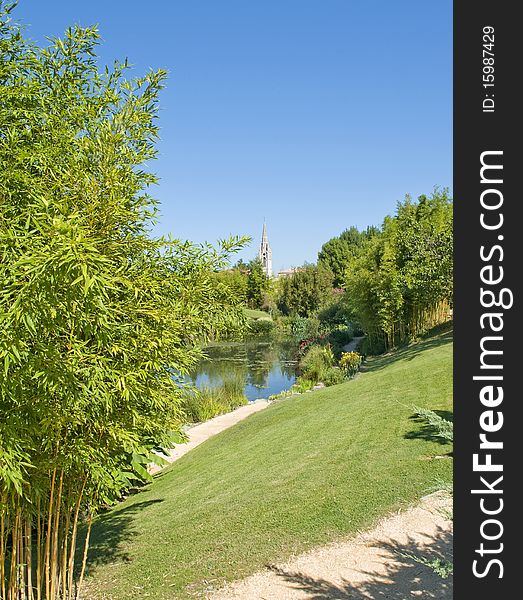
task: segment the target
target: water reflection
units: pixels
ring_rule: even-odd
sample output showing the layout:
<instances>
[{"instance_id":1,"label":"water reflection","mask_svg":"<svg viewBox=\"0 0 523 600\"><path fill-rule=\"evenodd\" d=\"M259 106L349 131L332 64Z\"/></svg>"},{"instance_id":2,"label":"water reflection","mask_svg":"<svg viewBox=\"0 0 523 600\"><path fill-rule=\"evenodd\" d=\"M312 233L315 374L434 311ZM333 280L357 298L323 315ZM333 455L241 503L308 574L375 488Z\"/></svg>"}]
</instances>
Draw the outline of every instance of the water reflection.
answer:
<instances>
[{"instance_id":1,"label":"water reflection","mask_svg":"<svg viewBox=\"0 0 523 600\"><path fill-rule=\"evenodd\" d=\"M295 339L257 339L243 342L232 342L211 346L205 350L207 357L200 362L192 374L192 380L198 387L221 385L226 378L241 378L245 383L245 394L248 400L264 398L290 388L296 379L297 360L296 359L297 345Z\"/></svg>"}]
</instances>

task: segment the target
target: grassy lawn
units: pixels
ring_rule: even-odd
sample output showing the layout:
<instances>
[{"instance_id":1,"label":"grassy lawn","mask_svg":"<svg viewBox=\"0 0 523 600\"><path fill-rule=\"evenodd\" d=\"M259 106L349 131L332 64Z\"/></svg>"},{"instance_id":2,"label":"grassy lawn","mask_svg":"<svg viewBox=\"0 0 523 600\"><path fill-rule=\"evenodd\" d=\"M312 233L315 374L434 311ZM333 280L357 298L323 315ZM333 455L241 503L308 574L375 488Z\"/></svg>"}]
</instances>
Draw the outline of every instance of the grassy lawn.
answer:
<instances>
[{"instance_id":1,"label":"grassy lawn","mask_svg":"<svg viewBox=\"0 0 523 600\"><path fill-rule=\"evenodd\" d=\"M261 319L272 320L272 318L269 313L266 312L261 310L257 310L244 308L244 312L247 317L253 319Z\"/></svg>"},{"instance_id":2,"label":"grassy lawn","mask_svg":"<svg viewBox=\"0 0 523 600\"><path fill-rule=\"evenodd\" d=\"M299 552L370 527L377 519L433 490L435 482L451 480L452 462L448 456L451 447L440 444L429 430L413 418L413 405L450 412L452 397L452 339L449 333L425 340L396 353L369 361L364 372L356 380L279 402L200 445L158 476L152 484L98 519L93 530L85 594L87 598L121 599L148 598L157 599L197 597L209 588L217 587L227 580L240 578Z\"/></svg>"}]
</instances>

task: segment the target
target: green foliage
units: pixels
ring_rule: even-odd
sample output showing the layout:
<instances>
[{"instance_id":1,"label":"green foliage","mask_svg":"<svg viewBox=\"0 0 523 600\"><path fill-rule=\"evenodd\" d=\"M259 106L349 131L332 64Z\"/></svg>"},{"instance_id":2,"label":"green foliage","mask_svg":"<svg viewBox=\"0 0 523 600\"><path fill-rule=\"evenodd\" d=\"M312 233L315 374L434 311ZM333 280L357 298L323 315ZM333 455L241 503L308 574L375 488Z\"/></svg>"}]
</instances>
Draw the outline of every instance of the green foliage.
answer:
<instances>
[{"instance_id":1,"label":"green foliage","mask_svg":"<svg viewBox=\"0 0 523 600\"><path fill-rule=\"evenodd\" d=\"M126 79L127 63L115 63L112 69L98 70L96 52L99 37L95 28L72 28L42 49L25 40L20 30L3 11L0 20L0 311L2 334L0 341L0 509L2 520L0 567L12 560L13 568L7 586L14 599L28 574L14 568L21 554L6 556L6 538L32 541L26 532L42 525L38 560L44 560L36 586L43 589L47 600L57 598L60 577L65 589L73 589L74 546L78 519L119 498L133 475L143 476L143 460L154 447L168 442L181 425L180 394L172 373L186 373L201 356L198 342L218 336L245 321L237 296L212 274L227 265L229 255L245 242L237 238L222 242L219 249L168 239L150 239L156 206L148 191L157 178L145 168L156 155L158 96L167 74L160 70L135 79Z\"/></svg>"},{"instance_id":2,"label":"green foliage","mask_svg":"<svg viewBox=\"0 0 523 600\"><path fill-rule=\"evenodd\" d=\"M202 422L221 414L227 413L242 405L248 404L244 392L244 382L242 377L230 377L225 379L221 385L213 387L205 387L187 392L184 396L182 401L181 408L190 422Z\"/></svg>"},{"instance_id":3,"label":"green foliage","mask_svg":"<svg viewBox=\"0 0 523 600\"><path fill-rule=\"evenodd\" d=\"M433 411L425 408L415 407L415 411L416 415L427 423L427 425L433 429L438 437L447 442L453 442L453 422L442 417Z\"/></svg>"},{"instance_id":4,"label":"green foliage","mask_svg":"<svg viewBox=\"0 0 523 600\"><path fill-rule=\"evenodd\" d=\"M312 389L315 385L313 381L299 377L298 377L296 381L291 388L292 391L298 393L303 393L308 391Z\"/></svg>"},{"instance_id":5,"label":"green foliage","mask_svg":"<svg viewBox=\"0 0 523 600\"><path fill-rule=\"evenodd\" d=\"M422 565L426 566L443 579L450 577L453 573L453 562L439 557L433 558L425 556L421 556L410 553L401 553L401 555Z\"/></svg>"},{"instance_id":6,"label":"green foliage","mask_svg":"<svg viewBox=\"0 0 523 600\"><path fill-rule=\"evenodd\" d=\"M296 316L291 318L290 324L290 328L292 335L301 341L306 339L318 337L320 330L320 324L319 320L313 317L308 318Z\"/></svg>"},{"instance_id":7,"label":"green foliage","mask_svg":"<svg viewBox=\"0 0 523 600\"><path fill-rule=\"evenodd\" d=\"M254 335L264 336L268 336L272 333L275 328L274 322L269 319L263 319L253 319L249 321L248 326L248 333Z\"/></svg>"},{"instance_id":8,"label":"green foliage","mask_svg":"<svg viewBox=\"0 0 523 600\"><path fill-rule=\"evenodd\" d=\"M386 218L380 233L367 240L359 256L349 263L346 272L345 285L350 309L367 334L371 349L382 347L389 348L427 331L432 327L449 319L449 310L452 303L452 267L453 261L452 224L452 202L447 191L435 189L431 197L421 196L416 204L407 196L406 201L398 205L396 216Z\"/></svg>"},{"instance_id":9,"label":"green foliage","mask_svg":"<svg viewBox=\"0 0 523 600\"><path fill-rule=\"evenodd\" d=\"M236 267L232 269L227 269L220 271L215 274L216 279L226 286L230 288L232 294L237 298L240 303L245 304L247 301L247 278L246 274Z\"/></svg>"},{"instance_id":10,"label":"green foliage","mask_svg":"<svg viewBox=\"0 0 523 600\"><path fill-rule=\"evenodd\" d=\"M318 264L322 265L333 273L333 286L340 287L344 285L345 270L350 262L359 255L365 242L379 231L374 227L368 227L367 230L360 232L356 227L352 226L337 237L333 238L325 243L322 247L318 255Z\"/></svg>"},{"instance_id":11,"label":"green foliage","mask_svg":"<svg viewBox=\"0 0 523 600\"><path fill-rule=\"evenodd\" d=\"M346 373L341 368L333 366L327 369L323 374L322 381L326 387L328 387L342 383L346 380Z\"/></svg>"},{"instance_id":12,"label":"green foliage","mask_svg":"<svg viewBox=\"0 0 523 600\"><path fill-rule=\"evenodd\" d=\"M344 346L350 342L353 338L353 331L351 327L342 326L338 326L327 334L326 340L330 345L335 356L339 357L342 353Z\"/></svg>"},{"instance_id":13,"label":"green foliage","mask_svg":"<svg viewBox=\"0 0 523 600\"><path fill-rule=\"evenodd\" d=\"M330 346L325 346L315 345L310 348L302 358L299 365L302 372L302 377L312 381L315 383L322 381L329 368L334 367L335 359Z\"/></svg>"},{"instance_id":14,"label":"green foliage","mask_svg":"<svg viewBox=\"0 0 523 600\"><path fill-rule=\"evenodd\" d=\"M312 380L306 379L302 377L298 377L293 385L288 390L284 390L277 394L272 395L268 398L271 400L276 400L285 398L312 390L315 384Z\"/></svg>"},{"instance_id":15,"label":"green foliage","mask_svg":"<svg viewBox=\"0 0 523 600\"><path fill-rule=\"evenodd\" d=\"M333 277L331 272L322 266L310 265L305 265L303 268L282 280L281 285L280 293L277 299L277 308L285 315L290 315L304 317L308 317L312 316L332 298L332 285Z\"/></svg>"},{"instance_id":16,"label":"green foliage","mask_svg":"<svg viewBox=\"0 0 523 600\"><path fill-rule=\"evenodd\" d=\"M361 355L357 352L344 352L341 356L339 363L340 368L345 372L347 378L351 378L355 376L359 369L362 361Z\"/></svg>"},{"instance_id":17,"label":"green foliage","mask_svg":"<svg viewBox=\"0 0 523 600\"><path fill-rule=\"evenodd\" d=\"M265 295L269 288L270 282L263 269L263 266L260 259L256 258L249 263L248 268L246 291L247 305L253 309L260 309L264 305L265 299Z\"/></svg>"},{"instance_id":18,"label":"green foliage","mask_svg":"<svg viewBox=\"0 0 523 600\"><path fill-rule=\"evenodd\" d=\"M342 325L347 326L354 320L350 313L350 309L347 303L347 297L345 293L338 293L333 299L333 301L324 306L318 313L318 317L323 327L330 328L336 327Z\"/></svg>"}]
</instances>

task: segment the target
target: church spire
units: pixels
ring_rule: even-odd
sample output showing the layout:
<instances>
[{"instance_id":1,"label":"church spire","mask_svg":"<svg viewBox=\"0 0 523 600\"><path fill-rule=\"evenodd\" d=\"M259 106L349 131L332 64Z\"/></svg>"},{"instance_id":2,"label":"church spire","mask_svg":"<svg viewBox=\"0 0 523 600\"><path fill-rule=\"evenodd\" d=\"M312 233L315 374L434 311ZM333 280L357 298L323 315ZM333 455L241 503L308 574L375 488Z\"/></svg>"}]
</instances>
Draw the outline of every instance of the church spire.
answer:
<instances>
[{"instance_id":1,"label":"church spire","mask_svg":"<svg viewBox=\"0 0 523 600\"><path fill-rule=\"evenodd\" d=\"M267 277L272 277L272 252L271 248L269 244L266 224L264 220L262 232L262 237L258 256L262 263L263 269Z\"/></svg>"}]
</instances>

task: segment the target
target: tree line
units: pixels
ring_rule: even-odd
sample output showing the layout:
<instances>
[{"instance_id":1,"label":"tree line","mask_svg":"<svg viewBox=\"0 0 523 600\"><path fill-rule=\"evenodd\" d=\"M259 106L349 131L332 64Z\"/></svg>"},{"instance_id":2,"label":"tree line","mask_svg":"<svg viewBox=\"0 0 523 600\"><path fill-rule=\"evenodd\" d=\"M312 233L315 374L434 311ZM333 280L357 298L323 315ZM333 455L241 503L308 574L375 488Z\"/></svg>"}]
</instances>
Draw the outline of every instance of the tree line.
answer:
<instances>
[{"instance_id":1,"label":"tree line","mask_svg":"<svg viewBox=\"0 0 523 600\"><path fill-rule=\"evenodd\" d=\"M430 196L421 195L416 202L408 196L397 207L396 214L385 218L381 228L369 228L363 232L349 229L351 242L347 243L347 233L326 243L319 253L319 263L330 267L343 285L346 305L352 319L357 321L368 337L373 349L387 349L418 335L450 318L453 304L453 205L447 189L441 190L436 188Z\"/></svg>"},{"instance_id":2,"label":"tree line","mask_svg":"<svg viewBox=\"0 0 523 600\"><path fill-rule=\"evenodd\" d=\"M453 204L448 190L435 188L430 196L422 195L416 201L407 195L404 201L398 203L395 214L386 217L380 227L370 226L361 231L352 226L325 243L320 250L316 264L305 264L290 275L276 280L270 280L265 276L258 260L239 264L220 275L235 291L249 307L263 309L272 313L273 318L286 317L317 319L328 325L352 325L353 330L362 330L367 336L369 348L376 352L402 343L449 319L452 315L453 295Z\"/></svg>"}]
</instances>

